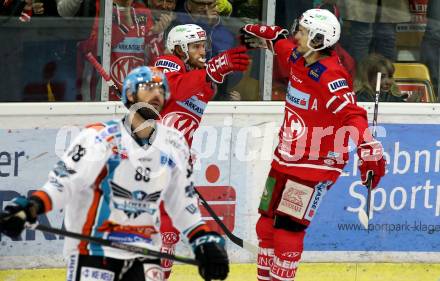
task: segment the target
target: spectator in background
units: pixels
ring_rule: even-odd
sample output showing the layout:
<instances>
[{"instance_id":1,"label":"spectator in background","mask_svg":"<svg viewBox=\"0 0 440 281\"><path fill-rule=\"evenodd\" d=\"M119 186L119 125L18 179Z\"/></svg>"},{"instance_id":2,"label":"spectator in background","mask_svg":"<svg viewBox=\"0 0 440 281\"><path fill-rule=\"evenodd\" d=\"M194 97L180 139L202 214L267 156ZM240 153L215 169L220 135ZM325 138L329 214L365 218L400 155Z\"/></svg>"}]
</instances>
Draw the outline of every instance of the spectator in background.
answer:
<instances>
[{"instance_id":1,"label":"spectator in background","mask_svg":"<svg viewBox=\"0 0 440 281\"><path fill-rule=\"evenodd\" d=\"M184 12L178 14L176 20L171 25L171 27L183 24L196 24L203 28L206 31L208 39L208 45L206 51L206 58L207 60L235 46L237 42L236 35L225 26L217 8L217 0L186 0L184 4ZM242 77L242 73L237 72L227 76L224 83L219 86L215 99L216 100L231 100L235 101L241 99L240 93L233 91L233 87L238 84Z\"/></svg>"},{"instance_id":2,"label":"spectator in background","mask_svg":"<svg viewBox=\"0 0 440 281\"><path fill-rule=\"evenodd\" d=\"M109 74L120 90L122 86L122 82L127 74L134 68L145 64L145 51L148 47L148 34L152 27L153 23L151 12L141 3L134 3L133 0L113 0L112 33L111 46L110 69ZM98 95L96 91L99 79L99 76L89 62L85 59L85 55L90 52L96 57L98 48L99 18L96 18L95 23L90 38L80 43L78 47L79 49L78 83L79 95L82 100L95 100ZM111 90L109 94L109 100L119 100L118 94Z\"/></svg>"},{"instance_id":3,"label":"spectator in background","mask_svg":"<svg viewBox=\"0 0 440 281\"><path fill-rule=\"evenodd\" d=\"M153 25L149 33L147 38L148 48L146 48L146 65L150 65L156 58L165 54L165 40L164 35L166 30L168 30L171 24L176 18L175 10L176 8L177 0L148 0L148 7L151 11L153 18Z\"/></svg>"},{"instance_id":4,"label":"spectator in background","mask_svg":"<svg viewBox=\"0 0 440 281\"><path fill-rule=\"evenodd\" d=\"M60 16L65 17L78 17L76 16L85 17L99 17L99 10L100 0L55 0L56 2L58 12Z\"/></svg>"},{"instance_id":5,"label":"spectator in background","mask_svg":"<svg viewBox=\"0 0 440 281\"><path fill-rule=\"evenodd\" d=\"M409 97L401 94L393 78L394 72L395 71L392 61L379 54L373 53L364 59L359 66L358 71L358 76L355 82L355 86L354 88L358 102L374 102L375 98L375 92L377 80L377 73L381 72L382 76L381 77L380 92L379 101L384 102L415 102L419 100L419 96L415 93Z\"/></svg>"},{"instance_id":6,"label":"spectator in background","mask_svg":"<svg viewBox=\"0 0 440 281\"><path fill-rule=\"evenodd\" d=\"M439 79L440 71L439 73L440 55L440 1L428 1L427 12L427 23L426 28L422 42L420 52L421 56L420 58L422 63L426 64L429 69L432 83L435 92L438 99L439 93Z\"/></svg>"},{"instance_id":7,"label":"spectator in background","mask_svg":"<svg viewBox=\"0 0 440 281\"><path fill-rule=\"evenodd\" d=\"M218 12L221 17L227 17L231 16L233 9L232 4L227 0L217 0L216 4L216 8Z\"/></svg>"},{"instance_id":8,"label":"spectator in background","mask_svg":"<svg viewBox=\"0 0 440 281\"><path fill-rule=\"evenodd\" d=\"M260 20L261 20L262 14L262 2L258 0L233 0L233 8L231 16L233 17L242 18L246 18L247 22L248 21L250 20L254 22Z\"/></svg>"},{"instance_id":9,"label":"spectator in background","mask_svg":"<svg viewBox=\"0 0 440 281\"><path fill-rule=\"evenodd\" d=\"M342 19L349 21L350 27L350 46L349 51L352 57L359 63L363 58L367 57L369 53L380 53L390 60L395 61L397 56L396 47L396 24L410 21L409 5L408 0L338 0L338 4L341 9Z\"/></svg>"}]
</instances>

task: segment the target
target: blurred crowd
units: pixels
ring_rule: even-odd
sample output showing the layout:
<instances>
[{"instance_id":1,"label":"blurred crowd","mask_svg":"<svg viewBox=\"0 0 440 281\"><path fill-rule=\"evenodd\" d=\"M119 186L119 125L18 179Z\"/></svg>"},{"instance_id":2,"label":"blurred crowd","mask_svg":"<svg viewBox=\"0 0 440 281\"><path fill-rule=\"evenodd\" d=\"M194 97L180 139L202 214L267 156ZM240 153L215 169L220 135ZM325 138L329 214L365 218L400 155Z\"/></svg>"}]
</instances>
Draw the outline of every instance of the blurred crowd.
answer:
<instances>
[{"instance_id":1,"label":"blurred crowd","mask_svg":"<svg viewBox=\"0 0 440 281\"><path fill-rule=\"evenodd\" d=\"M10 47L0 47L0 55L7 65L0 69L0 75L19 75L20 79L13 77L7 79L14 93L7 97L2 97L0 101L99 101L101 92L100 76L86 58L86 54L90 53L102 63L102 46L105 35L104 24L105 1L96 0L0 0L0 32L5 35L10 34L22 34L11 42ZM315 7L329 10L337 16L342 26L342 38L335 48L343 64L352 76L354 85L359 101L371 101L374 95L374 72L381 71L383 76L381 89L384 93L381 99L392 102L432 102L424 90L403 91L394 75L397 71L394 62L409 61L426 65L429 71L428 84L436 98L438 92L440 28L440 2L424 0L276 0L275 24L289 29L292 24L305 10ZM129 71L140 65L149 65L156 57L166 53L165 42L167 33L172 27L181 24L196 23L208 32L207 59L239 44L237 35L240 27L249 22L263 22L263 1L251 0L113 0L110 51L110 75L119 87ZM251 51L252 63L247 73L230 75L218 90L214 100L230 101L247 100L261 100L260 81L262 51ZM284 100L284 86L288 74L274 63L272 100ZM117 94L110 90L109 100L118 100Z\"/></svg>"}]
</instances>

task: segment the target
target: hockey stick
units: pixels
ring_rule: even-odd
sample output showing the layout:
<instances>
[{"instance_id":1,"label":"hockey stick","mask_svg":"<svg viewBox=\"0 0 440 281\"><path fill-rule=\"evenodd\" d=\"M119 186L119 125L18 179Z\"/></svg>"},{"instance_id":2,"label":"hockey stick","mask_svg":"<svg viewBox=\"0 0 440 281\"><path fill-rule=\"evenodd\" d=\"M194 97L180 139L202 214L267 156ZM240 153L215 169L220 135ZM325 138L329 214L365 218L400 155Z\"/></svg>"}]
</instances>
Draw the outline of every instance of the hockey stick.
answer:
<instances>
[{"instance_id":1,"label":"hockey stick","mask_svg":"<svg viewBox=\"0 0 440 281\"><path fill-rule=\"evenodd\" d=\"M238 237L232 233L218 216L212 208L196 188L194 189L198 195L200 199L202 204L209 213L211 216L224 232L227 237L235 244L244 249L256 255L258 254L258 247L246 241L239 237Z\"/></svg>"},{"instance_id":2,"label":"hockey stick","mask_svg":"<svg viewBox=\"0 0 440 281\"><path fill-rule=\"evenodd\" d=\"M367 183L366 185L368 190L366 207L366 211L365 213L364 209L359 209L358 216L359 219L364 228L368 230L368 226L370 218L371 200L372 186L372 182L374 174L372 171L368 173ZM375 139L376 137L376 132L378 112L379 99L380 95L381 76L382 76L381 72L378 72L377 75L376 87L375 98L375 102L373 120L373 130L372 134Z\"/></svg>"},{"instance_id":3,"label":"hockey stick","mask_svg":"<svg viewBox=\"0 0 440 281\"><path fill-rule=\"evenodd\" d=\"M173 255L136 246L100 238L88 236L60 229L53 228L45 225L37 224L35 225L27 225L26 228L33 230L38 230L47 233L55 234L71 238L94 243L113 248L127 251L142 255L154 257L167 259L184 263L194 265L198 265L198 262L195 260L190 258ZM2 215L0 218L0 224L6 220L12 216L10 215Z\"/></svg>"},{"instance_id":4,"label":"hockey stick","mask_svg":"<svg viewBox=\"0 0 440 281\"><path fill-rule=\"evenodd\" d=\"M115 83L112 79L110 75L106 72L102 66L96 59L91 52L86 53L86 57L91 64L92 64L95 69L101 76L106 82L109 87L116 91L117 94L120 99L121 97L121 93L119 89Z\"/></svg>"}]
</instances>

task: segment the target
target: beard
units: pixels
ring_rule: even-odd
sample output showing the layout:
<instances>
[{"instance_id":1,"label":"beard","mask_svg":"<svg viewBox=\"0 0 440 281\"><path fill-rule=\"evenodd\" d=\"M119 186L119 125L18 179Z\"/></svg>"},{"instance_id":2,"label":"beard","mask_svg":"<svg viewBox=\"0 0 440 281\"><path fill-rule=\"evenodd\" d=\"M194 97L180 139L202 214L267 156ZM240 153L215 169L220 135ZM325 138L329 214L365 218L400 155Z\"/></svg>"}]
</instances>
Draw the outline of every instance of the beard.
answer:
<instances>
[{"instance_id":1,"label":"beard","mask_svg":"<svg viewBox=\"0 0 440 281\"><path fill-rule=\"evenodd\" d=\"M157 110L151 105L147 103L143 102L139 102L138 97L134 95L134 102L129 104L128 106L129 110L131 108L135 109L135 112L141 116L144 120L155 120L160 119L160 115L159 111L162 109ZM131 106L135 105L134 106L134 107Z\"/></svg>"}]
</instances>

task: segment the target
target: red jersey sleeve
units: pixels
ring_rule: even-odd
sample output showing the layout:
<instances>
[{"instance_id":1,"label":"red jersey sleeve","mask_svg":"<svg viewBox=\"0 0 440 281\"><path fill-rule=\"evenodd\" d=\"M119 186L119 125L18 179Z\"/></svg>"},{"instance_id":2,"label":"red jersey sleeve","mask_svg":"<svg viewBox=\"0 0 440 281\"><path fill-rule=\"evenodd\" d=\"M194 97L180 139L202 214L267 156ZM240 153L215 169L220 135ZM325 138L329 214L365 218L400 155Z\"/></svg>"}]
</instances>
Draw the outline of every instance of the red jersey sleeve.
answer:
<instances>
[{"instance_id":1,"label":"red jersey sleeve","mask_svg":"<svg viewBox=\"0 0 440 281\"><path fill-rule=\"evenodd\" d=\"M320 83L324 93L323 97L326 109L337 116L337 119L341 120L342 126L350 126L356 128L359 133L359 139L352 138L356 143L358 145L366 141L370 141L372 138L371 134L368 130L368 122L366 110L356 104L355 94L354 94L351 80L346 70L341 66L336 63L328 66L332 71L325 72L321 78Z\"/></svg>"},{"instance_id":2,"label":"red jersey sleeve","mask_svg":"<svg viewBox=\"0 0 440 281\"><path fill-rule=\"evenodd\" d=\"M210 81L207 81L206 73L205 69L187 71L182 60L175 56L171 55L159 56L154 62L153 65L163 70L167 78L171 94L170 98L179 101L183 101L198 93L202 93L204 94L209 93L211 94L214 90Z\"/></svg>"},{"instance_id":3,"label":"red jersey sleeve","mask_svg":"<svg viewBox=\"0 0 440 281\"><path fill-rule=\"evenodd\" d=\"M292 53L292 51L295 47L295 45L291 40L287 39L281 39L275 43L274 48L275 55L279 64L279 66L283 69L289 69L289 58Z\"/></svg>"}]
</instances>

